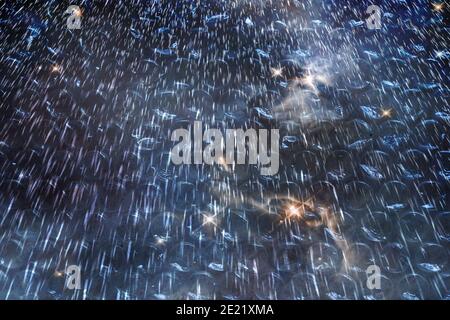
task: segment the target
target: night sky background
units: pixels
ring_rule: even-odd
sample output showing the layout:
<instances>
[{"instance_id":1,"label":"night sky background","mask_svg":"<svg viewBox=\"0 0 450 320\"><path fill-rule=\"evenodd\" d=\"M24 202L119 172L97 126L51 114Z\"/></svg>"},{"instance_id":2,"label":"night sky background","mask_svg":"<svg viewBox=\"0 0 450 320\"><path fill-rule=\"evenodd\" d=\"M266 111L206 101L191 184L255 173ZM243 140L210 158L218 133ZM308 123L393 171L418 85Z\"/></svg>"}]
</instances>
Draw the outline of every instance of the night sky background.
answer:
<instances>
[{"instance_id":1,"label":"night sky background","mask_svg":"<svg viewBox=\"0 0 450 320\"><path fill-rule=\"evenodd\" d=\"M449 3L444 1L262 0L212 0L84 1L4 1L0 8L0 299L450 299L450 158ZM256 165L175 165L170 162L171 131L191 126L194 121L202 121L204 127L224 129L280 129L280 170L276 176L262 176ZM81 289L72 291L65 286L65 270L68 265L81 266ZM81 30L68 30L64 12L71 3L82 9ZM381 6L381 30L368 30L366 8L372 4ZM368 289L366 269L373 264L381 269L381 289Z\"/></svg>"}]
</instances>

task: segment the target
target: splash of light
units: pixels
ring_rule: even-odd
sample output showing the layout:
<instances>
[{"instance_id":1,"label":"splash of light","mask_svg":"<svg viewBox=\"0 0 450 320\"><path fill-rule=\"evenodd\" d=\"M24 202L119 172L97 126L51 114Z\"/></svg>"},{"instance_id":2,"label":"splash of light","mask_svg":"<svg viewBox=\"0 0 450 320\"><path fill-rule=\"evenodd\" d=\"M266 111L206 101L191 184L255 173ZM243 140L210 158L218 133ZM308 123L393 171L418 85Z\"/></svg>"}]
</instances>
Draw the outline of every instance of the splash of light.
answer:
<instances>
[{"instance_id":1,"label":"splash of light","mask_svg":"<svg viewBox=\"0 0 450 320\"><path fill-rule=\"evenodd\" d=\"M432 3L433 8L433 12L434 11L442 12L444 8L445 4L446 3Z\"/></svg>"},{"instance_id":2,"label":"splash of light","mask_svg":"<svg viewBox=\"0 0 450 320\"><path fill-rule=\"evenodd\" d=\"M392 116L392 109L382 109L381 112L382 117L389 118L393 117Z\"/></svg>"},{"instance_id":3,"label":"splash of light","mask_svg":"<svg viewBox=\"0 0 450 320\"><path fill-rule=\"evenodd\" d=\"M271 70L272 77L275 78L282 77L283 75L283 68L272 68L271 66L270 70Z\"/></svg>"},{"instance_id":4,"label":"splash of light","mask_svg":"<svg viewBox=\"0 0 450 320\"><path fill-rule=\"evenodd\" d=\"M62 68L61 67L60 65L54 64L51 69L51 72L54 73L60 73Z\"/></svg>"}]
</instances>

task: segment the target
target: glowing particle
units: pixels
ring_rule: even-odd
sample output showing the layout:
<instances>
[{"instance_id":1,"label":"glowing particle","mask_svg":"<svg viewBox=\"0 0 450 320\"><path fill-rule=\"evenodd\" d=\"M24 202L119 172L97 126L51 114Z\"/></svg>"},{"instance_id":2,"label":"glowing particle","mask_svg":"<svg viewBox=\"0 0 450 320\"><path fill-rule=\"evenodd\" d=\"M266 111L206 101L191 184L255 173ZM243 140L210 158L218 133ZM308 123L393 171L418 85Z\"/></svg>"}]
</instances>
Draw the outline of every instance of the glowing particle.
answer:
<instances>
[{"instance_id":1,"label":"glowing particle","mask_svg":"<svg viewBox=\"0 0 450 320\"><path fill-rule=\"evenodd\" d=\"M382 117L389 118L392 116L392 109L382 109L381 112Z\"/></svg>"},{"instance_id":2,"label":"glowing particle","mask_svg":"<svg viewBox=\"0 0 450 320\"><path fill-rule=\"evenodd\" d=\"M278 77L282 77L283 75L283 68L269 68L271 69L272 77L276 78Z\"/></svg>"}]
</instances>

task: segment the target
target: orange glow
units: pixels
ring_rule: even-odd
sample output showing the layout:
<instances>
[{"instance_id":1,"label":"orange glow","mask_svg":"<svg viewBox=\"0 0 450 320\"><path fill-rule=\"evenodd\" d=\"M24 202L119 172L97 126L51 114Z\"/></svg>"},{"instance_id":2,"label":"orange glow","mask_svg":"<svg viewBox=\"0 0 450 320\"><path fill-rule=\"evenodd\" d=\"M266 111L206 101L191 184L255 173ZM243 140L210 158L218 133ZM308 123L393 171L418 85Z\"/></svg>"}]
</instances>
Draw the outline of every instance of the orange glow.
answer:
<instances>
[{"instance_id":1,"label":"orange glow","mask_svg":"<svg viewBox=\"0 0 450 320\"><path fill-rule=\"evenodd\" d=\"M433 3L432 6L433 6L433 10L435 11L439 11L439 12L443 11L444 7L445 4L443 3Z\"/></svg>"},{"instance_id":2,"label":"orange glow","mask_svg":"<svg viewBox=\"0 0 450 320\"><path fill-rule=\"evenodd\" d=\"M382 117L385 117L390 118L392 115L392 109L382 109L381 112Z\"/></svg>"},{"instance_id":3,"label":"orange glow","mask_svg":"<svg viewBox=\"0 0 450 320\"><path fill-rule=\"evenodd\" d=\"M61 71L61 67L60 66L55 64L55 65L52 66L51 71L53 73L59 73Z\"/></svg>"},{"instance_id":4,"label":"orange glow","mask_svg":"<svg viewBox=\"0 0 450 320\"><path fill-rule=\"evenodd\" d=\"M271 69L272 77L282 77L283 75L283 68L269 68Z\"/></svg>"}]
</instances>

